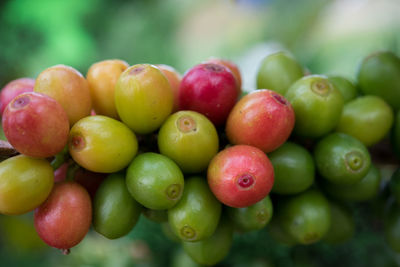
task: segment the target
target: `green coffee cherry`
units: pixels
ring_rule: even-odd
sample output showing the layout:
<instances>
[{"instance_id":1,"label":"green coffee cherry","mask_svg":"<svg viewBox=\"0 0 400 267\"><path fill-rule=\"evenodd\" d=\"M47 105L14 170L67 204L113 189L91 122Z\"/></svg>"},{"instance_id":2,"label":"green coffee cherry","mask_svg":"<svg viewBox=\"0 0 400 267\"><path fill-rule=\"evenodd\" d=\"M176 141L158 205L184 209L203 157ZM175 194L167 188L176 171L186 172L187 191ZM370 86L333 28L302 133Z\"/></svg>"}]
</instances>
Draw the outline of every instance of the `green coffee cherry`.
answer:
<instances>
[{"instance_id":1,"label":"green coffee cherry","mask_svg":"<svg viewBox=\"0 0 400 267\"><path fill-rule=\"evenodd\" d=\"M321 192L311 189L297 195L289 197L283 201L283 203L277 207L279 218L282 224L282 228L297 242L301 244L311 244L321 240L328 231L330 227L331 217L330 205L328 201Z\"/></svg>"},{"instance_id":2,"label":"green coffee cherry","mask_svg":"<svg viewBox=\"0 0 400 267\"><path fill-rule=\"evenodd\" d=\"M325 137L318 142L314 150L314 157L318 173L325 179L332 183L341 184L354 184L362 179L367 173L370 167L371 161L370 155L366 147L357 139L348 135L341 133L334 133Z\"/></svg>"},{"instance_id":3,"label":"green coffee cherry","mask_svg":"<svg viewBox=\"0 0 400 267\"><path fill-rule=\"evenodd\" d=\"M290 86L294 82L302 77L304 72L302 67L292 56L285 52L280 51L269 55L263 59L257 73L257 89L269 89L277 92L283 96Z\"/></svg>"},{"instance_id":4,"label":"green coffee cherry","mask_svg":"<svg viewBox=\"0 0 400 267\"><path fill-rule=\"evenodd\" d=\"M193 242L208 238L212 235L217 227L220 218L222 206L220 202L215 197L209 188L206 179L202 177L192 177L185 180L185 188L181 200L172 208L168 210L168 220L174 233L182 240L185 241Z\"/></svg>"},{"instance_id":5,"label":"green coffee cherry","mask_svg":"<svg viewBox=\"0 0 400 267\"><path fill-rule=\"evenodd\" d=\"M108 176L101 184L96 193L93 203L93 227L97 232L110 239L115 239L123 236L129 233L136 224L142 211L142 207L129 193L125 183L125 177L123 173L116 173Z\"/></svg>"},{"instance_id":6,"label":"green coffee cherry","mask_svg":"<svg viewBox=\"0 0 400 267\"><path fill-rule=\"evenodd\" d=\"M294 133L299 136L313 138L318 138L328 133L334 129L339 121L344 102L343 97L339 90L335 88L326 76L316 75L310 75L300 79L290 86L285 95L286 99L291 103L296 115L295 122Z\"/></svg>"},{"instance_id":7,"label":"green coffee cherry","mask_svg":"<svg viewBox=\"0 0 400 267\"><path fill-rule=\"evenodd\" d=\"M382 98L396 110L400 109L400 58L392 52L386 51L374 53L364 58L360 66L357 77L361 92L367 95L375 95Z\"/></svg>"},{"instance_id":8,"label":"green coffee cherry","mask_svg":"<svg viewBox=\"0 0 400 267\"><path fill-rule=\"evenodd\" d=\"M157 210L163 210L171 208L180 200L184 187L184 178L182 172L174 161L163 155L151 152L147 152L138 156L132 161L127 170L126 177L126 184L129 191L134 198L146 208Z\"/></svg>"},{"instance_id":9,"label":"green coffee cherry","mask_svg":"<svg viewBox=\"0 0 400 267\"><path fill-rule=\"evenodd\" d=\"M294 194L299 193L305 190L313 184L315 175L315 168L314 161L309 151L297 144L291 142L287 142L276 150L268 154L270 160L274 168L274 184L272 190L272 192L280 194Z\"/></svg>"},{"instance_id":10,"label":"green coffee cherry","mask_svg":"<svg viewBox=\"0 0 400 267\"><path fill-rule=\"evenodd\" d=\"M260 201L250 206L242 208L237 208L227 207L227 212L228 216L233 224L235 229L240 232L246 232L250 231L259 230L265 227L268 223L272 217L273 213L273 208L271 200L269 195Z\"/></svg>"},{"instance_id":11,"label":"green coffee cherry","mask_svg":"<svg viewBox=\"0 0 400 267\"><path fill-rule=\"evenodd\" d=\"M329 75L328 78L330 82L334 85L334 87L338 89L342 95L344 100L344 104L352 100L357 97L358 92L356 87L352 82L345 78L341 76Z\"/></svg>"},{"instance_id":12,"label":"green coffee cherry","mask_svg":"<svg viewBox=\"0 0 400 267\"><path fill-rule=\"evenodd\" d=\"M381 174L378 168L371 164L371 165L366 175L358 182L349 185L332 183L326 180L321 183L323 189L330 195L336 199L342 201L357 202L361 202L365 201L370 200L377 196L379 192L381 179Z\"/></svg>"},{"instance_id":13,"label":"green coffee cherry","mask_svg":"<svg viewBox=\"0 0 400 267\"><path fill-rule=\"evenodd\" d=\"M233 239L233 229L230 221L222 218L217 228L211 237L200 241L194 242L183 242L183 247L186 253L196 262L200 264L209 266L214 265L219 262L226 257L229 252Z\"/></svg>"},{"instance_id":14,"label":"green coffee cherry","mask_svg":"<svg viewBox=\"0 0 400 267\"><path fill-rule=\"evenodd\" d=\"M359 97L345 104L338 124L336 128L337 131L345 133L354 137L361 141L364 145L369 146L373 145L379 142L387 135L393 124L394 116L392 108L382 99L379 97L370 95Z\"/></svg>"}]
</instances>

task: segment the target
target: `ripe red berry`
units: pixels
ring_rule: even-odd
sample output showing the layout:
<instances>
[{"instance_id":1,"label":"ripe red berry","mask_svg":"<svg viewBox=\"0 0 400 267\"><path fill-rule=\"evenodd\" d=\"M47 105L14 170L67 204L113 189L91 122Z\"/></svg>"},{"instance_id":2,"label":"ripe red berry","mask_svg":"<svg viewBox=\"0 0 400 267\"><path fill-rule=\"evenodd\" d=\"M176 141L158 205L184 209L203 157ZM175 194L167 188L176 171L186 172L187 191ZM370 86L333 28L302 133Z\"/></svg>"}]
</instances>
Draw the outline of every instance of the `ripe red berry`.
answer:
<instances>
[{"instance_id":1,"label":"ripe red berry","mask_svg":"<svg viewBox=\"0 0 400 267\"><path fill-rule=\"evenodd\" d=\"M251 206L267 196L272 189L274 178L273 166L265 153L258 148L246 145L236 145L223 150L216 155L210 163L208 170L207 177L210 188L219 201L228 206L237 208Z\"/></svg>"},{"instance_id":2,"label":"ripe red berry","mask_svg":"<svg viewBox=\"0 0 400 267\"><path fill-rule=\"evenodd\" d=\"M69 128L69 123L67 115L65 111L57 101L46 95L32 92L28 92L19 95L13 99L5 109L2 120L2 125L6 138L17 151L28 156L35 157L41 157L43 158L53 156L60 152L65 146L68 140Z\"/></svg>"},{"instance_id":3,"label":"ripe red berry","mask_svg":"<svg viewBox=\"0 0 400 267\"><path fill-rule=\"evenodd\" d=\"M238 86L235 78L231 71L223 65L210 63L197 65L188 71L184 76L181 82L179 90L179 110L192 110L201 113L211 120L216 125L223 125L230 111L235 104L238 97Z\"/></svg>"},{"instance_id":4,"label":"ripe red berry","mask_svg":"<svg viewBox=\"0 0 400 267\"><path fill-rule=\"evenodd\" d=\"M295 115L291 105L282 95L270 90L256 90L242 98L234 107L228 117L226 127L226 133L229 140L232 144L244 144L254 146L262 150L266 153L273 151L281 145L287 140L293 129L295 121Z\"/></svg>"},{"instance_id":5,"label":"ripe red berry","mask_svg":"<svg viewBox=\"0 0 400 267\"><path fill-rule=\"evenodd\" d=\"M30 78L21 78L12 81L7 84L1 89L0 94L0 115L2 115L5 109L9 102L17 96L23 93L28 92L32 92L35 84L35 80Z\"/></svg>"},{"instance_id":6,"label":"ripe red berry","mask_svg":"<svg viewBox=\"0 0 400 267\"><path fill-rule=\"evenodd\" d=\"M82 186L75 182L60 182L55 184L53 189L47 200L35 210L34 218L34 222L37 233L44 242L53 247L61 249L68 249L78 244L85 236L89 230L92 219L92 209L91 200L89 194Z\"/></svg>"}]
</instances>

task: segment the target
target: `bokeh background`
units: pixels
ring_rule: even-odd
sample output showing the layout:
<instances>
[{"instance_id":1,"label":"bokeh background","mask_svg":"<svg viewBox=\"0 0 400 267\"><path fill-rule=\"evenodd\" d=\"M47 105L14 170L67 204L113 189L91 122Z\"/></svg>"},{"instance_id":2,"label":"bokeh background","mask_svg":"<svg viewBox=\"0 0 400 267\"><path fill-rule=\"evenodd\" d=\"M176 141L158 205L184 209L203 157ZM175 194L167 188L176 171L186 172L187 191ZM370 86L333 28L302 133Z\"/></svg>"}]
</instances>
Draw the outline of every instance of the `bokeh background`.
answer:
<instances>
[{"instance_id":1,"label":"bokeh background","mask_svg":"<svg viewBox=\"0 0 400 267\"><path fill-rule=\"evenodd\" d=\"M243 89L249 91L254 89L257 69L263 57L277 50L289 50L311 73L326 74L340 74L354 81L358 66L363 57L376 50L390 50L400 55L400 0L230 0L142 0L134 1L116 0L112 1L100 0L13 0L0 2L0 88L13 79L24 77L35 77L46 68L58 64L70 65L85 75L90 65L100 60L116 58L125 60L131 65L139 63L169 64L182 73L189 68L212 56L230 59L239 65L244 81ZM93 232L67 256L63 256L59 251L49 248L38 239L33 227L32 214L16 217L0 216L0 266L186 266L197 266L181 252L178 244L167 239L159 225L142 217L128 237L110 241ZM236 235L234 244L229 255L219 266L399 266L399 256L389 249L383 239L379 217L379 208L368 203L357 206L353 209L357 216L357 230L355 238L346 244L335 246L320 243L306 247L298 246L291 248L274 243L265 230L254 233Z\"/></svg>"}]
</instances>

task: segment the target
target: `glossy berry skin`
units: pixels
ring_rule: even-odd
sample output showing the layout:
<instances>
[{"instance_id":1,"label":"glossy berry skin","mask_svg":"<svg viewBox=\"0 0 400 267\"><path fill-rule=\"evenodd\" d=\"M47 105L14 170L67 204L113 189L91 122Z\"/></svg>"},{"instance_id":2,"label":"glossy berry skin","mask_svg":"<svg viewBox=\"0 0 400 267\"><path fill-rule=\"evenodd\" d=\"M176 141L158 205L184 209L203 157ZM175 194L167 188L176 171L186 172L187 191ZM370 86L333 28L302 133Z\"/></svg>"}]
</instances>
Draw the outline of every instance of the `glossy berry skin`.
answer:
<instances>
[{"instance_id":1,"label":"glossy berry skin","mask_svg":"<svg viewBox=\"0 0 400 267\"><path fill-rule=\"evenodd\" d=\"M124 168L130 163L137 152L138 146L137 140L135 134L123 123L114 119L100 115L85 117L79 121L71 128L69 138L69 151L73 159L81 166L93 172L108 173L116 172Z\"/></svg>"},{"instance_id":2,"label":"glossy berry skin","mask_svg":"<svg viewBox=\"0 0 400 267\"><path fill-rule=\"evenodd\" d=\"M114 97L116 109L121 120L131 129L136 133L143 134L148 134L158 129L172 111L174 99L172 90L170 84L165 76L156 66L147 64L136 64L125 70L120 76L116 84Z\"/></svg>"},{"instance_id":3,"label":"glossy berry skin","mask_svg":"<svg viewBox=\"0 0 400 267\"><path fill-rule=\"evenodd\" d=\"M35 210L34 219L34 224L37 232L43 241L50 246L61 249L68 249L78 244L85 236L89 230L92 220L92 206L90 197L86 190L80 185L75 182L61 182L55 184L51 193L47 200L39 207Z\"/></svg>"},{"instance_id":4,"label":"glossy berry skin","mask_svg":"<svg viewBox=\"0 0 400 267\"><path fill-rule=\"evenodd\" d=\"M92 100L93 104L93 108L97 115L104 115L115 119L119 119L115 105L114 97L114 93L115 85L120 75L124 71L129 67L128 63L122 60L115 59L113 60L106 60L95 63L90 67L86 76L88 82Z\"/></svg>"},{"instance_id":5,"label":"glossy berry skin","mask_svg":"<svg viewBox=\"0 0 400 267\"><path fill-rule=\"evenodd\" d=\"M217 154L219 146L219 141L217 131L214 125L202 114L192 111L180 111L170 115L161 127L158 134L158 145L160 153L170 158L175 161L184 173L198 173L206 169L212 158Z\"/></svg>"},{"instance_id":6,"label":"glossy berry skin","mask_svg":"<svg viewBox=\"0 0 400 267\"><path fill-rule=\"evenodd\" d=\"M239 67L232 61L226 59L218 58L210 58L204 63L211 63L218 64L222 65L226 67L231 71L235 78L237 82L237 87L239 95L241 93L242 83L241 75Z\"/></svg>"},{"instance_id":7,"label":"glossy berry skin","mask_svg":"<svg viewBox=\"0 0 400 267\"><path fill-rule=\"evenodd\" d=\"M356 98L358 94L357 87L349 80L344 77L340 76L330 75L332 76L328 76L329 81L333 84L333 86L339 90L343 97L344 103L346 103Z\"/></svg>"},{"instance_id":8,"label":"glossy berry skin","mask_svg":"<svg viewBox=\"0 0 400 267\"><path fill-rule=\"evenodd\" d=\"M182 78L181 74L171 66L162 64L157 64L159 65L156 65L165 76L167 79L170 85L173 92L174 99L173 108L173 112L174 112L178 111L179 105L178 106L179 98L179 89Z\"/></svg>"},{"instance_id":9,"label":"glossy berry skin","mask_svg":"<svg viewBox=\"0 0 400 267\"><path fill-rule=\"evenodd\" d=\"M293 82L301 78L304 74L303 68L297 61L294 57L287 53L282 51L278 51L265 57L260 64L257 74L257 88L262 89L269 89L274 91L280 94L284 95Z\"/></svg>"},{"instance_id":10,"label":"glossy berry skin","mask_svg":"<svg viewBox=\"0 0 400 267\"><path fill-rule=\"evenodd\" d=\"M10 215L22 214L30 211L34 209L44 202L50 193L54 182L54 177L53 170L49 162L43 159L37 159L22 155L18 155L5 160L0 163L0 213Z\"/></svg>"},{"instance_id":11,"label":"glossy berry skin","mask_svg":"<svg viewBox=\"0 0 400 267\"><path fill-rule=\"evenodd\" d=\"M238 93L236 80L231 71L222 65L210 63L200 64L187 71L182 79L179 91L179 110L192 110L201 113L211 120L216 125L223 125L230 111L235 104L239 95Z\"/></svg>"},{"instance_id":12,"label":"glossy berry skin","mask_svg":"<svg viewBox=\"0 0 400 267\"><path fill-rule=\"evenodd\" d=\"M230 113L226 125L226 133L229 140L232 144L242 144L254 146L262 150L266 153L273 151L286 141L293 129L295 122L295 115L292 106L284 97L277 93L270 90L257 90L246 95L236 104Z\"/></svg>"},{"instance_id":13,"label":"glossy berry skin","mask_svg":"<svg viewBox=\"0 0 400 267\"><path fill-rule=\"evenodd\" d=\"M397 111L400 109L400 58L394 53L390 51L380 51L371 54L364 58L359 67L357 77L358 84L362 93L366 95L375 95L382 98Z\"/></svg>"},{"instance_id":14,"label":"glossy berry skin","mask_svg":"<svg viewBox=\"0 0 400 267\"><path fill-rule=\"evenodd\" d=\"M219 201L228 206L237 208L246 207L254 204L266 197L272 189L274 178L274 173L272 165L266 154L259 149L251 146L243 145L238 145L224 149L215 156L208 167L207 177L210 188Z\"/></svg>"},{"instance_id":15,"label":"glossy berry skin","mask_svg":"<svg viewBox=\"0 0 400 267\"><path fill-rule=\"evenodd\" d=\"M125 184L125 178L123 173L115 173L108 176L100 186L95 196L93 203L93 227L97 232L110 239L115 239L123 236L129 233L136 224L140 216L142 210L142 206L132 198Z\"/></svg>"},{"instance_id":16,"label":"glossy berry skin","mask_svg":"<svg viewBox=\"0 0 400 267\"><path fill-rule=\"evenodd\" d=\"M328 231L330 227L331 219L330 203L322 193L316 190L311 189L283 200L278 206L277 209L279 213L278 216L282 224L283 230L285 231L300 244L311 244L321 240Z\"/></svg>"},{"instance_id":17,"label":"glossy berry skin","mask_svg":"<svg viewBox=\"0 0 400 267\"><path fill-rule=\"evenodd\" d=\"M168 210L168 220L174 234L182 241L195 242L211 237L215 231L220 220L222 207L221 203L216 198L210 190L204 177L199 177L190 177L185 180L185 185L183 194L179 202L175 206Z\"/></svg>"},{"instance_id":18,"label":"glossy berry skin","mask_svg":"<svg viewBox=\"0 0 400 267\"><path fill-rule=\"evenodd\" d=\"M127 170L126 179L126 185L129 192L132 196L135 199L145 207L150 209L159 210L171 209L179 200L181 198L184 186L184 177L176 162L167 157L158 153L148 152L139 155L131 162Z\"/></svg>"},{"instance_id":19,"label":"glossy berry skin","mask_svg":"<svg viewBox=\"0 0 400 267\"><path fill-rule=\"evenodd\" d=\"M53 98L58 102L59 102L66 112L71 126L80 119L84 117L89 116L92 108L92 103L88 83L81 73L72 67L64 65L57 65L49 68L40 73L35 82L34 92L45 94Z\"/></svg>"},{"instance_id":20,"label":"glossy berry skin","mask_svg":"<svg viewBox=\"0 0 400 267\"><path fill-rule=\"evenodd\" d=\"M364 202L372 199L376 197L379 193L382 179L381 172L378 168L371 164L371 165L367 173L360 181L353 184L347 185L337 184L330 182L326 180L321 183L322 188L326 192L332 197L340 201L353 202ZM392 176L391 183L394 181ZM392 190L392 194L395 195Z\"/></svg>"},{"instance_id":21,"label":"glossy berry skin","mask_svg":"<svg viewBox=\"0 0 400 267\"><path fill-rule=\"evenodd\" d=\"M375 144L379 142L387 135L391 128L394 120L394 115L391 106L385 102L382 98L371 95L362 96L350 101L344 105L340 119L336 129L337 132L342 132L350 135L358 139L367 147Z\"/></svg>"},{"instance_id":22,"label":"glossy berry skin","mask_svg":"<svg viewBox=\"0 0 400 267\"><path fill-rule=\"evenodd\" d=\"M315 167L314 160L310 152L302 146L291 142L287 142L269 154L267 154L274 168L274 185L272 189L272 193L283 194L297 194L307 189L314 183L315 175Z\"/></svg>"},{"instance_id":23,"label":"glossy berry skin","mask_svg":"<svg viewBox=\"0 0 400 267\"><path fill-rule=\"evenodd\" d=\"M326 136L317 143L314 150L314 158L318 172L322 177L335 184L348 184L346 185L354 184L362 180L364 176L368 173L371 164L371 160L369 152L365 146L357 139L349 135L341 133L333 133Z\"/></svg>"},{"instance_id":24,"label":"glossy berry skin","mask_svg":"<svg viewBox=\"0 0 400 267\"><path fill-rule=\"evenodd\" d=\"M35 84L35 80L30 78L22 78L11 81L7 84L1 89L0 94L0 115L2 115L6 107L11 100L20 94L27 92L32 92Z\"/></svg>"},{"instance_id":25,"label":"glossy berry skin","mask_svg":"<svg viewBox=\"0 0 400 267\"><path fill-rule=\"evenodd\" d=\"M259 230L265 227L271 219L273 215L273 209L272 202L269 195L260 201L250 206L242 208L234 208L228 207L226 211L230 219L233 224L236 231L241 232L245 232Z\"/></svg>"},{"instance_id":26,"label":"glossy berry skin","mask_svg":"<svg viewBox=\"0 0 400 267\"><path fill-rule=\"evenodd\" d=\"M27 92L20 95L13 99L7 107L4 112L2 120L2 124L5 135L13 147L18 151L23 154L34 157L39 157L43 158L53 156L60 152L65 146L68 140L69 128L69 123L67 114L59 103L46 95L31 92Z\"/></svg>"},{"instance_id":27,"label":"glossy berry skin","mask_svg":"<svg viewBox=\"0 0 400 267\"><path fill-rule=\"evenodd\" d=\"M312 75L301 78L292 84L285 94L285 98L291 103L295 112L296 120L294 131L295 134L303 137L314 138L322 137L334 129L339 121L344 102L343 97L339 90L334 87L327 77L320 75Z\"/></svg>"},{"instance_id":28,"label":"glossy berry skin","mask_svg":"<svg viewBox=\"0 0 400 267\"><path fill-rule=\"evenodd\" d=\"M231 223L229 219L225 218L221 218L220 222L217 228L212 236L206 239L196 242L183 242L182 245L186 253L196 262L202 265L208 266L212 266L216 264L222 260L227 256L232 245L233 239L233 228Z\"/></svg>"}]
</instances>

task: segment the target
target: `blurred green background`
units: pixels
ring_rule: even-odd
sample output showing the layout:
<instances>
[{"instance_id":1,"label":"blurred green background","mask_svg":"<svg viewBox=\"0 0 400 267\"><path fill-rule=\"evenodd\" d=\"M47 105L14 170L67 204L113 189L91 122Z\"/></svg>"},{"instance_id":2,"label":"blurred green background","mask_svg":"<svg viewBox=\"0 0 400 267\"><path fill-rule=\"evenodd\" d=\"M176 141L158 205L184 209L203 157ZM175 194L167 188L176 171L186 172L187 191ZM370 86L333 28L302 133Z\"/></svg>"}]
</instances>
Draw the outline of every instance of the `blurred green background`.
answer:
<instances>
[{"instance_id":1,"label":"blurred green background","mask_svg":"<svg viewBox=\"0 0 400 267\"><path fill-rule=\"evenodd\" d=\"M84 1L74 0L65 1L61 0L15 0L0 2L0 87L12 79L24 76L35 77L44 69L56 64L66 64L75 67L85 75L90 65L97 61L112 58L124 59L132 65L139 63L162 63L172 65L182 73L189 68L211 56L218 56L233 60L240 66L245 77L245 89L251 90L254 85L254 73L261 58L273 50L285 49L291 52L314 73L338 73L353 78L360 60L367 54L376 50L389 49L396 52L400 52L400 4L398 0L335 0L300 0L296 1L284 0L247 0L227 1L162 0L122 1L88 0Z\"/></svg>"},{"instance_id":2,"label":"blurred green background","mask_svg":"<svg viewBox=\"0 0 400 267\"><path fill-rule=\"evenodd\" d=\"M143 0L139 1L73 0L14 0L0 2L0 88L13 79L24 77L35 77L46 68L58 64L70 65L85 74L91 64L101 60L115 58L126 60L131 65L139 63L169 64L182 73L189 68L212 56L230 59L239 64L243 77L244 90L255 89L255 77L258 65L263 57L272 52L281 49L288 50L313 73L324 74L340 74L354 80L358 65L363 57L376 50L390 50L400 55L400 0L296 0L243 0L231 1L202 0ZM159 225L142 218L128 237L111 241L105 239L93 232L67 256L63 256L60 252L43 245L34 232L32 214L16 217L0 216L0 266L195 266L181 252L179 245L168 240L164 235ZM370 203L352 207L355 213L360 214L355 240L339 246L331 246L321 243L306 247L298 246L291 248L274 243L265 231L235 236L235 243L229 255L219 266L398 266L398 256L389 249L383 240L380 220L371 219L376 215Z\"/></svg>"}]
</instances>

